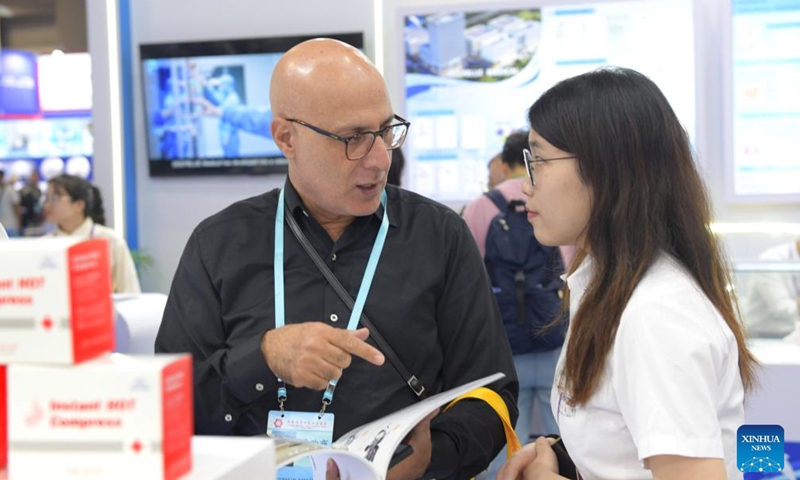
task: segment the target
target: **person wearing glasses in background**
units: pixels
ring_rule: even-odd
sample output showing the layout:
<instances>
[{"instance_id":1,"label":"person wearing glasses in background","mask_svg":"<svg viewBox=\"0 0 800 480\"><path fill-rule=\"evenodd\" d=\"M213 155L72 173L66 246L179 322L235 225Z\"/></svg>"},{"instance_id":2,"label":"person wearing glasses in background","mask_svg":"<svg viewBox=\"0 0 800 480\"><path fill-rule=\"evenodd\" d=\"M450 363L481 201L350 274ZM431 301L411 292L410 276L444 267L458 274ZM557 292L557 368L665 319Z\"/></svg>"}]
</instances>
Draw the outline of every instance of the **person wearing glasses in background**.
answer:
<instances>
[{"instance_id":1,"label":"person wearing glasses in background","mask_svg":"<svg viewBox=\"0 0 800 480\"><path fill-rule=\"evenodd\" d=\"M271 415L331 414L329 442L356 427L418 402L417 396L376 346L373 332L367 330L327 281L309 254L315 252L355 300L355 311L366 315L406 367L431 395L499 371L507 377L489 385L503 397L515 421L517 383L508 343L482 260L471 234L457 213L438 203L386 183L392 152L404 143L410 123L394 113L383 77L359 50L332 39L314 39L292 48L276 64L270 87L273 138L289 162L285 187L235 203L204 221L192 232L175 275L156 342L156 352L189 352L194 356L195 430L198 434L257 435L272 427ZM414 452L390 470L388 479L467 478L485 469L506 441L502 424L496 413L483 402L465 401L414 428L407 440ZM287 224L293 219L310 245L307 252Z\"/></svg>"},{"instance_id":2,"label":"person wearing glasses in background","mask_svg":"<svg viewBox=\"0 0 800 480\"><path fill-rule=\"evenodd\" d=\"M104 226L105 220L102 200L99 189L83 178L67 174L54 177L48 181L44 205L45 220L58 227L47 236L72 236L86 239L103 238L107 239L110 250L111 273L113 292L137 294L142 293L134 262L125 239L121 237L112 229Z\"/></svg>"},{"instance_id":3,"label":"person wearing glasses in background","mask_svg":"<svg viewBox=\"0 0 800 480\"><path fill-rule=\"evenodd\" d=\"M660 89L644 75L628 69L609 67L564 80L543 94L528 111L530 150L524 152L530 182L524 183L528 216L538 240L545 245L575 244L578 250L567 278L570 319L567 337L557 365L551 403L565 448L583 479L717 480L743 478L737 464L737 430L744 422L743 400L746 390L754 384L756 363L746 344L735 301L726 289L732 279L721 249L708 227L711 217L709 200L694 160L688 136ZM557 462L552 440L541 437L515 454L498 473L498 480L537 480L565 478Z\"/></svg>"}]
</instances>

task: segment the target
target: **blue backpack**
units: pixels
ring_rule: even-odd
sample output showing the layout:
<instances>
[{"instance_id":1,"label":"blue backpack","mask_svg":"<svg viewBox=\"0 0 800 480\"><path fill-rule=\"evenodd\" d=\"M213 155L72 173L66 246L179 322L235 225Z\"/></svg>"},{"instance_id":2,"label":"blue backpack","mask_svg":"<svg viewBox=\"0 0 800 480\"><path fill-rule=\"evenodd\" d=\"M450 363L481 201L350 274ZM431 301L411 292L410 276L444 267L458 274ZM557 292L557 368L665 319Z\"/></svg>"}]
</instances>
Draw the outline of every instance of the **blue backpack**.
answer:
<instances>
[{"instance_id":1,"label":"blue backpack","mask_svg":"<svg viewBox=\"0 0 800 480\"><path fill-rule=\"evenodd\" d=\"M561 292L564 288L560 275L565 271L559 248L541 245L534 236L532 227L527 218L524 202L517 200L508 202L497 189L485 193L501 211L491 221L486 239L485 263L496 297L512 350L514 355L532 352L543 352L560 347L564 341L567 323L563 321L548 329L543 329L559 314Z\"/></svg>"}]
</instances>

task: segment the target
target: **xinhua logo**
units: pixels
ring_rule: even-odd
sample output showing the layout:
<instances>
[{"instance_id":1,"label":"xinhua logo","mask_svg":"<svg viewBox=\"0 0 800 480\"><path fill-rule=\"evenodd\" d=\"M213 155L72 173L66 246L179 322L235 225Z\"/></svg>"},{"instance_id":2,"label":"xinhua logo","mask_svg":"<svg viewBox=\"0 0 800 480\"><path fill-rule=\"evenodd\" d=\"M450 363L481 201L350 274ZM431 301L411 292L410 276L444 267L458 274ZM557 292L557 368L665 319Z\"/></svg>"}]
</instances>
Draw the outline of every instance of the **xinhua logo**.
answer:
<instances>
[{"instance_id":1,"label":"xinhua logo","mask_svg":"<svg viewBox=\"0 0 800 480\"><path fill-rule=\"evenodd\" d=\"M741 472L781 472L784 468L784 429L778 425L742 425L737 432L737 463Z\"/></svg>"}]
</instances>

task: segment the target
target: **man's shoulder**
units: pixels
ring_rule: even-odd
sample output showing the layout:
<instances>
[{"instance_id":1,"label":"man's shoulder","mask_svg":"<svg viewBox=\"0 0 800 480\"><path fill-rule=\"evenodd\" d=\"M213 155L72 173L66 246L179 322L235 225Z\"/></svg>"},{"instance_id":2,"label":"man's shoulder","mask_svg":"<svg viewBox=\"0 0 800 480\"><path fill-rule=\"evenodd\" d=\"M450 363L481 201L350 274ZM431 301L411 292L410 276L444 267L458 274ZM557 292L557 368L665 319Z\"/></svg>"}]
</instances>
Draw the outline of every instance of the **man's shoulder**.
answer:
<instances>
[{"instance_id":1,"label":"man's shoulder","mask_svg":"<svg viewBox=\"0 0 800 480\"><path fill-rule=\"evenodd\" d=\"M403 217L411 216L416 219L421 215L424 218L428 217L451 218L458 219L459 215L454 209L437 201L417 193L390 185L386 186L389 197L390 212L392 203L397 203Z\"/></svg>"},{"instance_id":2,"label":"man's shoulder","mask_svg":"<svg viewBox=\"0 0 800 480\"><path fill-rule=\"evenodd\" d=\"M196 227L195 232L201 234L224 235L241 233L242 229L246 229L255 226L261 227L264 221L274 217L277 205L278 189L276 189L262 194L238 201L205 219Z\"/></svg>"}]
</instances>

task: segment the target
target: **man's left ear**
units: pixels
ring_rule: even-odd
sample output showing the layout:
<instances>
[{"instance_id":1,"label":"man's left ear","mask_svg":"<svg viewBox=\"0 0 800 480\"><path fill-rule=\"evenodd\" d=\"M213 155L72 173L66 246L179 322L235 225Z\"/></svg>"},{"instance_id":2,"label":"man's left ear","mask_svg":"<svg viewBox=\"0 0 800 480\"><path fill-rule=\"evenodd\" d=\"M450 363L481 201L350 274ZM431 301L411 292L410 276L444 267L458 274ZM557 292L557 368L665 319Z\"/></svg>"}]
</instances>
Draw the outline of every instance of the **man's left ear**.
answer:
<instances>
[{"instance_id":1,"label":"man's left ear","mask_svg":"<svg viewBox=\"0 0 800 480\"><path fill-rule=\"evenodd\" d=\"M282 118L274 118L271 124L271 133L274 141L283 154L288 159L293 159L295 155L295 150L293 144L294 138L293 134L294 130L294 125L290 122Z\"/></svg>"}]
</instances>

